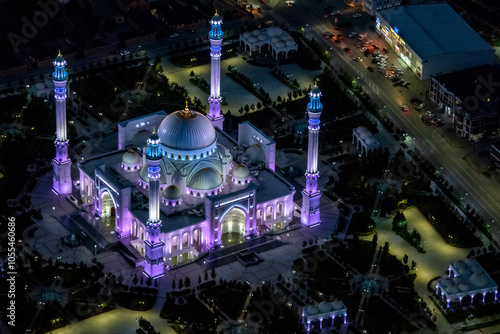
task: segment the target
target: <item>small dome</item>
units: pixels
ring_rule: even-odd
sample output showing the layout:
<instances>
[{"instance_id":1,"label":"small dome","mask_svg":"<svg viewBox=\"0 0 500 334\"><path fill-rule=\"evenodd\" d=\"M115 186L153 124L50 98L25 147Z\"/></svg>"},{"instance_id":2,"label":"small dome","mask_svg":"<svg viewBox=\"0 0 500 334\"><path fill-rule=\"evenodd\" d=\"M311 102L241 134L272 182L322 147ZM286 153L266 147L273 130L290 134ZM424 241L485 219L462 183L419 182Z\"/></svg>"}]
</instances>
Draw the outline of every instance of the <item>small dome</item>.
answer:
<instances>
[{"instance_id":1,"label":"small dome","mask_svg":"<svg viewBox=\"0 0 500 334\"><path fill-rule=\"evenodd\" d=\"M319 313L319 309L315 306L309 306L307 309L307 313L310 315L315 315Z\"/></svg>"},{"instance_id":2,"label":"small dome","mask_svg":"<svg viewBox=\"0 0 500 334\"><path fill-rule=\"evenodd\" d=\"M193 189L200 190L206 190L213 189L219 187L222 183L222 177L216 170L212 168L206 167L198 171L191 179L189 183L189 187Z\"/></svg>"},{"instance_id":3,"label":"small dome","mask_svg":"<svg viewBox=\"0 0 500 334\"><path fill-rule=\"evenodd\" d=\"M281 41L277 42L276 41L275 45L277 48L281 48L285 46L285 44Z\"/></svg>"},{"instance_id":4,"label":"small dome","mask_svg":"<svg viewBox=\"0 0 500 334\"><path fill-rule=\"evenodd\" d=\"M289 47L295 46L297 44L292 40L288 40L286 41L285 42L286 46Z\"/></svg>"},{"instance_id":5,"label":"small dome","mask_svg":"<svg viewBox=\"0 0 500 334\"><path fill-rule=\"evenodd\" d=\"M458 288L455 286L451 286L447 288L446 291L450 294L454 294L458 293Z\"/></svg>"},{"instance_id":6,"label":"small dome","mask_svg":"<svg viewBox=\"0 0 500 334\"><path fill-rule=\"evenodd\" d=\"M220 17L217 12L216 12L212 18L211 22L212 21L217 22L217 21L221 21Z\"/></svg>"},{"instance_id":7,"label":"small dome","mask_svg":"<svg viewBox=\"0 0 500 334\"><path fill-rule=\"evenodd\" d=\"M446 279L442 279L444 280L439 280L438 282L441 287L442 288L444 289L448 287L449 285L450 287L450 283L453 284L453 283Z\"/></svg>"},{"instance_id":8,"label":"small dome","mask_svg":"<svg viewBox=\"0 0 500 334\"><path fill-rule=\"evenodd\" d=\"M368 137L365 141L367 145L373 145L375 143L375 139L374 141L373 137L369 138Z\"/></svg>"},{"instance_id":9,"label":"small dome","mask_svg":"<svg viewBox=\"0 0 500 334\"><path fill-rule=\"evenodd\" d=\"M344 306L342 302L338 301L334 301L331 303L333 310L335 310L336 311L344 308Z\"/></svg>"},{"instance_id":10,"label":"small dome","mask_svg":"<svg viewBox=\"0 0 500 334\"><path fill-rule=\"evenodd\" d=\"M267 30L267 35L272 36L270 37L281 36L283 34L283 30L278 27L274 26L273 27L269 27Z\"/></svg>"},{"instance_id":11,"label":"small dome","mask_svg":"<svg viewBox=\"0 0 500 334\"><path fill-rule=\"evenodd\" d=\"M453 280L454 285L458 286L459 285L464 282L464 279L462 277L458 276L459 277L454 277Z\"/></svg>"},{"instance_id":12,"label":"small dome","mask_svg":"<svg viewBox=\"0 0 500 334\"><path fill-rule=\"evenodd\" d=\"M455 268L460 269L466 267L466 264L462 261L455 261L454 264L453 264Z\"/></svg>"},{"instance_id":13,"label":"small dome","mask_svg":"<svg viewBox=\"0 0 500 334\"><path fill-rule=\"evenodd\" d=\"M131 165L135 165L141 162L141 156L136 152L132 150L131 150L127 152L122 156L122 161L124 164Z\"/></svg>"},{"instance_id":14,"label":"small dome","mask_svg":"<svg viewBox=\"0 0 500 334\"><path fill-rule=\"evenodd\" d=\"M272 37L271 41L274 43L280 42L281 40L281 38L279 37Z\"/></svg>"},{"instance_id":15,"label":"small dome","mask_svg":"<svg viewBox=\"0 0 500 334\"><path fill-rule=\"evenodd\" d=\"M239 165L232 170L232 175L237 178L241 179L245 179L249 177L250 175L250 171L246 165L242 164L240 165Z\"/></svg>"},{"instance_id":16,"label":"small dome","mask_svg":"<svg viewBox=\"0 0 500 334\"><path fill-rule=\"evenodd\" d=\"M258 39L256 37L252 36L248 38L248 40L250 43L254 43L258 41Z\"/></svg>"},{"instance_id":17,"label":"small dome","mask_svg":"<svg viewBox=\"0 0 500 334\"><path fill-rule=\"evenodd\" d=\"M470 286L466 283L463 283L459 285L458 288L461 292L466 292L470 290Z\"/></svg>"},{"instance_id":18,"label":"small dome","mask_svg":"<svg viewBox=\"0 0 500 334\"><path fill-rule=\"evenodd\" d=\"M360 136L365 133L369 133L366 127L361 126L356 129L358 133Z\"/></svg>"},{"instance_id":19,"label":"small dome","mask_svg":"<svg viewBox=\"0 0 500 334\"><path fill-rule=\"evenodd\" d=\"M165 199L176 200L182 197L182 193L180 188L178 186L174 185L167 186L163 193L163 196Z\"/></svg>"},{"instance_id":20,"label":"small dome","mask_svg":"<svg viewBox=\"0 0 500 334\"><path fill-rule=\"evenodd\" d=\"M249 32L245 32L244 34L243 32L243 36L244 38L248 38L252 36Z\"/></svg>"},{"instance_id":21,"label":"small dome","mask_svg":"<svg viewBox=\"0 0 500 334\"><path fill-rule=\"evenodd\" d=\"M459 270L459 274L462 276L467 276L471 274L471 271L470 270L466 268L463 268Z\"/></svg>"},{"instance_id":22,"label":"small dome","mask_svg":"<svg viewBox=\"0 0 500 334\"><path fill-rule=\"evenodd\" d=\"M476 261L473 259L466 259L465 262L467 266L472 267L477 267L478 265L477 261Z\"/></svg>"},{"instance_id":23,"label":"small dome","mask_svg":"<svg viewBox=\"0 0 500 334\"><path fill-rule=\"evenodd\" d=\"M259 30L254 30L252 33L252 35L257 37L257 36L261 35L261 31Z\"/></svg>"},{"instance_id":24,"label":"small dome","mask_svg":"<svg viewBox=\"0 0 500 334\"><path fill-rule=\"evenodd\" d=\"M253 144L245 150L245 155L252 161L265 161L265 153L261 145L257 144Z\"/></svg>"},{"instance_id":25,"label":"small dome","mask_svg":"<svg viewBox=\"0 0 500 334\"><path fill-rule=\"evenodd\" d=\"M318 310L319 308L320 313L327 313L331 311L332 309L333 308L331 303L324 301L318 305Z\"/></svg>"},{"instance_id":26,"label":"small dome","mask_svg":"<svg viewBox=\"0 0 500 334\"><path fill-rule=\"evenodd\" d=\"M258 36L259 41L264 41L268 39L268 37L269 36L265 35L262 34Z\"/></svg>"},{"instance_id":27,"label":"small dome","mask_svg":"<svg viewBox=\"0 0 500 334\"><path fill-rule=\"evenodd\" d=\"M479 266L475 266L471 267L472 274L473 273L482 273L483 271L483 269Z\"/></svg>"},{"instance_id":28,"label":"small dome","mask_svg":"<svg viewBox=\"0 0 500 334\"><path fill-rule=\"evenodd\" d=\"M479 288L482 288L487 286L488 284L488 279L485 274L481 273L474 273L470 278L470 283Z\"/></svg>"}]
</instances>

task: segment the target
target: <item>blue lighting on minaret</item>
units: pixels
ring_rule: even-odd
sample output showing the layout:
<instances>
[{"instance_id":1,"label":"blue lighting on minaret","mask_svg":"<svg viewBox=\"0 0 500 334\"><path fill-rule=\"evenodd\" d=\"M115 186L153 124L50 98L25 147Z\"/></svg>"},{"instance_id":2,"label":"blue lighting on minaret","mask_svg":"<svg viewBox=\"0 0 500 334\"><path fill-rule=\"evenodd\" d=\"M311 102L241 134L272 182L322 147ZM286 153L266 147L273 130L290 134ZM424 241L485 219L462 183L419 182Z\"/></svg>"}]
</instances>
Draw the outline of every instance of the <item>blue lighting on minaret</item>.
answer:
<instances>
[{"instance_id":1,"label":"blue lighting on minaret","mask_svg":"<svg viewBox=\"0 0 500 334\"><path fill-rule=\"evenodd\" d=\"M209 112L208 117L214 126L222 129L224 117L221 113L221 102L222 100L220 94L220 71L221 49L223 34L221 28L222 20L216 12L210 22L213 27L209 33L209 37L211 45L211 75L209 105Z\"/></svg>"},{"instance_id":2,"label":"blue lighting on minaret","mask_svg":"<svg viewBox=\"0 0 500 334\"><path fill-rule=\"evenodd\" d=\"M313 226L320 223L320 209L319 209L321 193L317 187L319 175L318 166L318 150L320 123L320 117L323 110L323 107L320 101L321 93L316 84L309 94L310 100L307 106L307 111L309 119L308 124L308 152L307 169L305 174L306 180L306 186L302 193L303 197L302 206L301 219L302 223L308 226Z\"/></svg>"},{"instance_id":3,"label":"blue lighting on minaret","mask_svg":"<svg viewBox=\"0 0 500 334\"><path fill-rule=\"evenodd\" d=\"M160 238L160 232L162 224L160 217L160 166L163 154L159 146L160 139L157 133L153 131L148 140L148 148L146 155L148 166L149 190L149 218L146 224L148 234L145 242L145 256L144 273L149 277L155 279L164 275L164 268L163 253L164 243Z\"/></svg>"},{"instance_id":4,"label":"blue lighting on minaret","mask_svg":"<svg viewBox=\"0 0 500 334\"><path fill-rule=\"evenodd\" d=\"M66 86L68 75L65 68L66 62L60 52L59 53L54 62L55 70L52 75L54 85L56 113L56 138L55 142L56 152L56 156L53 160L54 175L53 176L53 191L58 194L69 194L72 192L71 169L71 161L68 157L68 150L69 142L67 136L66 107Z\"/></svg>"}]
</instances>

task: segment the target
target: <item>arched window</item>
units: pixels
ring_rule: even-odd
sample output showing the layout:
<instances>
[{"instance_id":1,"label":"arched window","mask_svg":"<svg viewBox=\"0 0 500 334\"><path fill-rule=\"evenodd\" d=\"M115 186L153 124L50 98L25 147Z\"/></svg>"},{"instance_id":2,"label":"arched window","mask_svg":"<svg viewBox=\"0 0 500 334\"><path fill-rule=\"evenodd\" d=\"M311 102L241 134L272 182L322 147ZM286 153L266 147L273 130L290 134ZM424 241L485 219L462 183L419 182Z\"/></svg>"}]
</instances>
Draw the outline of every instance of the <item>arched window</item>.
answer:
<instances>
[{"instance_id":1,"label":"arched window","mask_svg":"<svg viewBox=\"0 0 500 334\"><path fill-rule=\"evenodd\" d=\"M178 236L174 236L172 239L171 244L171 250L174 251L178 250L179 244L179 240Z\"/></svg>"}]
</instances>

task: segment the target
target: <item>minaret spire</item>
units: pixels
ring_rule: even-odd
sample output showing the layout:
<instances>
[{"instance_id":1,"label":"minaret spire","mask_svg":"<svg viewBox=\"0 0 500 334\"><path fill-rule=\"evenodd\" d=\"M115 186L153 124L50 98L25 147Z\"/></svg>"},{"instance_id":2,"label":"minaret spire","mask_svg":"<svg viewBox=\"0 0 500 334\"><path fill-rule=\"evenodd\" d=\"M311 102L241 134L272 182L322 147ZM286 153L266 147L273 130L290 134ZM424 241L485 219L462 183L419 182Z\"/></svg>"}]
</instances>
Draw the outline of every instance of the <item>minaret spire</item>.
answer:
<instances>
[{"instance_id":1,"label":"minaret spire","mask_svg":"<svg viewBox=\"0 0 500 334\"><path fill-rule=\"evenodd\" d=\"M222 129L224 117L221 113L221 102L222 100L220 94L220 69L221 47L223 37L223 33L221 29L222 20L220 18L216 10L214 15L210 22L213 27L209 33L209 37L211 45L211 80L210 84L209 111L208 117L211 121L213 125Z\"/></svg>"},{"instance_id":2,"label":"minaret spire","mask_svg":"<svg viewBox=\"0 0 500 334\"><path fill-rule=\"evenodd\" d=\"M144 242L145 246L145 253L144 273L149 277L155 279L164 275L164 266L163 255L164 243L160 238L160 232L162 223L160 217L160 165L163 153L159 147L160 138L154 129L148 140L149 146L146 155L148 166L149 190L149 218L146 223L147 233L147 238Z\"/></svg>"},{"instance_id":3,"label":"minaret spire","mask_svg":"<svg viewBox=\"0 0 500 334\"><path fill-rule=\"evenodd\" d=\"M313 226L320 223L320 209L319 209L321 193L318 189L317 185L319 176L318 165L318 150L320 123L320 117L323 110L323 106L320 102L321 93L315 81L315 85L309 94L310 98L310 101L307 106L307 111L309 119L308 124L308 152L307 169L305 174L306 180L306 186L302 193L303 197L301 219L302 224L309 226Z\"/></svg>"},{"instance_id":4,"label":"minaret spire","mask_svg":"<svg viewBox=\"0 0 500 334\"><path fill-rule=\"evenodd\" d=\"M53 178L53 191L58 194L70 194L72 191L71 168L71 161L68 157L68 150L69 142L67 136L66 107L66 85L68 77L67 73L65 69L66 63L59 50L58 55L53 63L55 67L55 70L52 75L55 88L56 124L56 138L55 142L56 152L56 156L53 160L54 175Z\"/></svg>"}]
</instances>

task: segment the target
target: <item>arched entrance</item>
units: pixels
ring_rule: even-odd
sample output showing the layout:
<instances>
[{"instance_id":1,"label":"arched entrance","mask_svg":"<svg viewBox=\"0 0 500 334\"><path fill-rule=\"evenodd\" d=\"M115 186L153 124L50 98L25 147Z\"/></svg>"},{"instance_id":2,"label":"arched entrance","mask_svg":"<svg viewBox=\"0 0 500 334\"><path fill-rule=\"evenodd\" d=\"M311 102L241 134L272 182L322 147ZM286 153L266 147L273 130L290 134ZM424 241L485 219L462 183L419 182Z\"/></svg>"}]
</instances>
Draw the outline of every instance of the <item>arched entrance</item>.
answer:
<instances>
[{"instance_id":1,"label":"arched entrance","mask_svg":"<svg viewBox=\"0 0 500 334\"><path fill-rule=\"evenodd\" d=\"M221 243L225 246L231 246L245 241L244 235L245 237L246 213L242 209L235 207L226 213L222 221L221 226Z\"/></svg>"},{"instance_id":2,"label":"arched entrance","mask_svg":"<svg viewBox=\"0 0 500 334\"><path fill-rule=\"evenodd\" d=\"M116 209L115 204L111 195L108 190L104 190L101 194L101 221L102 223L101 228L104 235L111 232L115 231L116 213Z\"/></svg>"}]
</instances>

